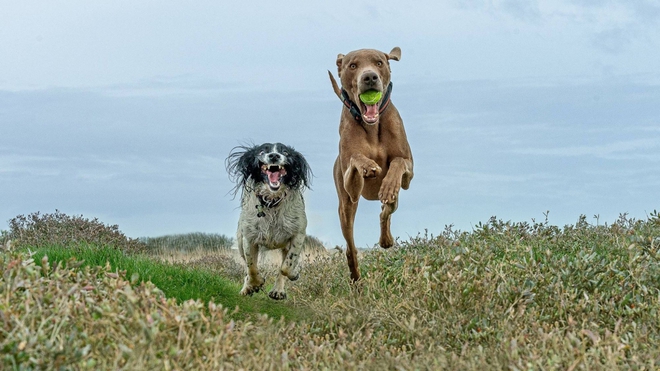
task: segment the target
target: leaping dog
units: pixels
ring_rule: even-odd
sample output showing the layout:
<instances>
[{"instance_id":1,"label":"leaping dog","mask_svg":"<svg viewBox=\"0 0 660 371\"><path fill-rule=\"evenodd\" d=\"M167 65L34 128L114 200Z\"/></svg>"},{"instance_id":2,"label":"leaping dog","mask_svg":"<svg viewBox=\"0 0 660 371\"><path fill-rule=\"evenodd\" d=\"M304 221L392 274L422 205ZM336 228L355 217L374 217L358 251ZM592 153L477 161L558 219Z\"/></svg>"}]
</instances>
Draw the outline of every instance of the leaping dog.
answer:
<instances>
[{"instance_id":1,"label":"leaping dog","mask_svg":"<svg viewBox=\"0 0 660 371\"><path fill-rule=\"evenodd\" d=\"M358 269L357 252L354 241L354 220L360 196L368 200L380 200L382 207L380 215L380 234L379 245L383 248L390 248L395 243L390 231L390 220L398 205L399 188L408 189L413 176L413 158L401 118L390 97L392 89L391 79L390 60L400 61L401 49L396 47L387 53L371 49L364 49L353 51L345 55L339 54L336 61L342 88L340 89L331 72L328 71L334 91L343 103L339 129L340 136L339 153L334 165L334 178L339 200L339 215L342 232L347 244L346 254L352 280L356 281L361 277ZM372 101L368 99L361 100L360 96L366 93L376 98Z\"/></svg>"},{"instance_id":2,"label":"leaping dog","mask_svg":"<svg viewBox=\"0 0 660 371\"><path fill-rule=\"evenodd\" d=\"M272 299L279 300L286 298L285 283L287 278L293 282L299 278L299 268L298 263L306 233L307 222L303 194L304 189L309 187L312 174L311 169L303 156L293 148L280 143L266 143L261 145L251 147L243 146L235 147L226 160L226 167L230 177L237 184L233 190L234 195L241 189L241 211L238 224L237 235L238 249L246 264L246 275L240 295L250 295L261 290L264 284L264 278L258 273L258 258L260 249L280 249L282 253L282 262L279 275L269 295Z\"/></svg>"}]
</instances>

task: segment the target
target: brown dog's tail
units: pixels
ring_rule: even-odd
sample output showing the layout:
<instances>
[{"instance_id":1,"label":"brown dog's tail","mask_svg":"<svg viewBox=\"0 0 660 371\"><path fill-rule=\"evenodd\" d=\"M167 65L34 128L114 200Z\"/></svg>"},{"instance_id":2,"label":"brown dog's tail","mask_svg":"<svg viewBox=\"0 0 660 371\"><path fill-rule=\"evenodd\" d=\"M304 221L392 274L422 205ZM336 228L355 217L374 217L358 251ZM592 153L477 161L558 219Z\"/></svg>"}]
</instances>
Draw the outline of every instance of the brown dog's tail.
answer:
<instances>
[{"instance_id":1,"label":"brown dog's tail","mask_svg":"<svg viewBox=\"0 0 660 371\"><path fill-rule=\"evenodd\" d=\"M328 72L332 85L334 91L340 100L342 99L342 95L341 90L338 85L334 77L330 71L328 69Z\"/></svg>"}]
</instances>

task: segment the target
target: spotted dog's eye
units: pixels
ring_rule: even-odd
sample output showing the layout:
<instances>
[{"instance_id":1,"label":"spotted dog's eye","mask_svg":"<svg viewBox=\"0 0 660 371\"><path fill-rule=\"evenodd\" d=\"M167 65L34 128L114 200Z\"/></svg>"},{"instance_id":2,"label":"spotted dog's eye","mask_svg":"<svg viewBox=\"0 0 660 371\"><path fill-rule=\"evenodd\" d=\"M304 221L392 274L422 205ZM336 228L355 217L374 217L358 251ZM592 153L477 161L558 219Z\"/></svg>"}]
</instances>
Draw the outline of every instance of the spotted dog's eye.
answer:
<instances>
[{"instance_id":1,"label":"spotted dog's eye","mask_svg":"<svg viewBox=\"0 0 660 371\"><path fill-rule=\"evenodd\" d=\"M289 154L288 151L283 151L283 155L286 156L290 155Z\"/></svg>"},{"instance_id":2,"label":"spotted dog's eye","mask_svg":"<svg viewBox=\"0 0 660 371\"><path fill-rule=\"evenodd\" d=\"M260 156L264 154L266 152L263 150L262 149L259 153Z\"/></svg>"},{"instance_id":3,"label":"spotted dog's eye","mask_svg":"<svg viewBox=\"0 0 660 371\"><path fill-rule=\"evenodd\" d=\"M354 64L350 64L350 69L356 69L357 67L357 65L353 63Z\"/></svg>"}]
</instances>

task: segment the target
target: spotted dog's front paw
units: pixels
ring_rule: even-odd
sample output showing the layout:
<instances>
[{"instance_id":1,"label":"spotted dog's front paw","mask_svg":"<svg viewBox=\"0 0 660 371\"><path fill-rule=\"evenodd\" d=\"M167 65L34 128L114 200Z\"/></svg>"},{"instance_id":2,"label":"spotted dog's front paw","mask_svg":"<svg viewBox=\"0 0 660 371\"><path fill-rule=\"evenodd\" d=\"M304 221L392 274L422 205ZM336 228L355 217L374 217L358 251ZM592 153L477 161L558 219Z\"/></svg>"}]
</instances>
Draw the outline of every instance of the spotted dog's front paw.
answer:
<instances>
[{"instance_id":1,"label":"spotted dog's front paw","mask_svg":"<svg viewBox=\"0 0 660 371\"><path fill-rule=\"evenodd\" d=\"M287 266L283 267L280 271L281 275L285 276L286 277L291 281L295 281L299 279L300 275L300 265L297 265L294 269L290 270L289 270Z\"/></svg>"},{"instance_id":2,"label":"spotted dog's front paw","mask_svg":"<svg viewBox=\"0 0 660 371\"><path fill-rule=\"evenodd\" d=\"M246 296L250 296L255 293L259 291L263 288L265 281L262 277L258 277L254 280L250 280L249 276L246 276L243 287L240 292L241 295Z\"/></svg>"},{"instance_id":3,"label":"spotted dog's front paw","mask_svg":"<svg viewBox=\"0 0 660 371\"><path fill-rule=\"evenodd\" d=\"M280 291L273 289L268 294L268 295L271 299L278 300L283 300L287 298L286 292L284 291Z\"/></svg>"}]
</instances>

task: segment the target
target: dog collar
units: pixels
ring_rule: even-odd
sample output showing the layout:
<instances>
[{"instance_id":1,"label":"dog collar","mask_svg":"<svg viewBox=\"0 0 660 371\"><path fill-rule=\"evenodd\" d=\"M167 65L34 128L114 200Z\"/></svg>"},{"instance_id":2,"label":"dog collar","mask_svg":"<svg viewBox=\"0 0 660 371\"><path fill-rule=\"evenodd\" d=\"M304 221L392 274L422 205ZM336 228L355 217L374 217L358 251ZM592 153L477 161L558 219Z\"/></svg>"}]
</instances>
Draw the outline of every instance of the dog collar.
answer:
<instances>
[{"instance_id":1,"label":"dog collar","mask_svg":"<svg viewBox=\"0 0 660 371\"><path fill-rule=\"evenodd\" d=\"M276 199L271 200L267 200L264 196L260 195L256 195L260 203L258 205L254 205L257 210L257 216L260 217L264 217L265 215L264 209L267 208L273 208L279 205L286 195L285 193L283 196Z\"/></svg>"},{"instance_id":2,"label":"dog collar","mask_svg":"<svg viewBox=\"0 0 660 371\"><path fill-rule=\"evenodd\" d=\"M357 104L350 99L346 90L342 88L341 91L341 99L344 105L348 108L350 112L353 117L358 123L362 121L362 117L361 113ZM390 97L392 89L392 82L390 82L385 93L381 106L379 110L379 115L382 114L389 105L390 101Z\"/></svg>"}]
</instances>

